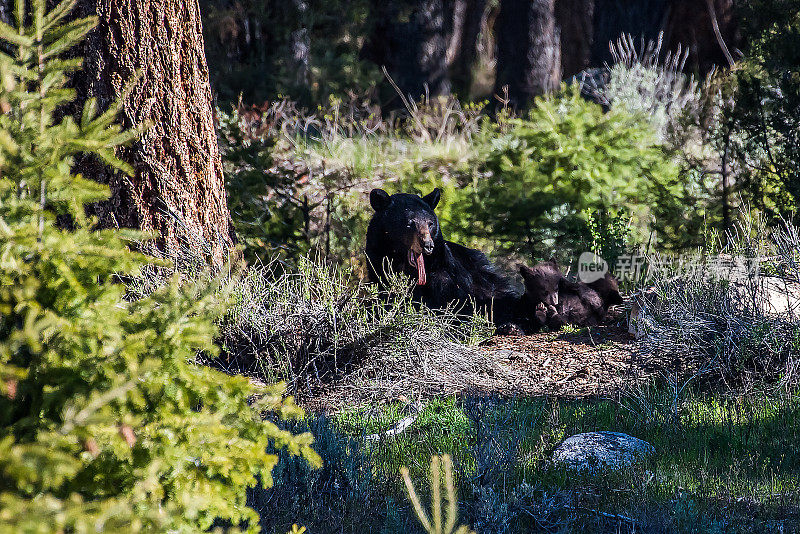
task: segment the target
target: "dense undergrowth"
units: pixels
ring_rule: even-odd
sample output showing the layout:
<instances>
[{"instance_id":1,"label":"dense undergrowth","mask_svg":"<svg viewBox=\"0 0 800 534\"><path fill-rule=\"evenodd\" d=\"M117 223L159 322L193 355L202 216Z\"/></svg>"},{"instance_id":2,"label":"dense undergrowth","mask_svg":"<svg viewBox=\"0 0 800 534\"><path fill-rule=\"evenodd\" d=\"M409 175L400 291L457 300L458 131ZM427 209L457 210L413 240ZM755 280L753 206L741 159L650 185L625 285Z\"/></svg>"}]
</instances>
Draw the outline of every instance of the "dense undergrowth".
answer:
<instances>
[{"instance_id":1,"label":"dense undergrowth","mask_svg":"<svg viewBox=\"0 0 800 534\"><path fill-rule=\"evenodd\" d=\"M481 368L475 352L470 347L488 338L494 329L485 316L462 314L456 309L434 311L411 301L409 283L401 276L392 277L390 286L381 292L376 285L361 282L347 270L326 265L320 260L302 258L296 270L287 270L277 262L261 267L252 267L234 283L227 313L222 320L222 341L226 351L216 362L228 371L246 374L267 382L284 379L293 392L308 395L336 386L336 404L386 398L401 394L434 394Z\"/></svg>"},{"instance_id":2,"label":"dense undergrowth","mask_svg":"<svg viewBox=\"0 0 800 534\"><path fill-rule=\"evenodd\" d=\"M775 96L794 88L758 76L782 71L764 60L736 76L771 92L758 106L784 114L769 123L767 149L780 148L780 157L765 171L743 172L740 193L762 186L758 208L771 217L772 231L725 233L732 195L719 191L730 149L744 151L740 165L756 162L766 150L752 130L738 130L731 98L731 79L710 78L699 85L680 74L680 57L660 66L657 54L618 53L608 86L597 96L609 110L581 98L578 89L565 87L519 117L451 99L408 104L406 114L385 116L363 101L339 102L306 114L288 101L219 115L232 214L252 266L221 281L199 273L164 278L165 264L128 251L129 242L147 237L135 232L93 231L82 204L107 198L108 189L69 172L76 153L89 152L125 172L130 170L114 157L114 148L136 137L114 125L116 107L101 115L90 101L79 123L54 111L73 97L65 75L80 66L75 58L48 62L36 43L55 56L90 30L92 19L57 28L70 2L47 14L39 1L30 21L17 9L21 32L0 25L7 46L0 60L0 143L0 531L193 530L226 525L283 533L297 521L313 532L412 532L417 528L397 474L406 465L415 479L424 478L431 455L452 455L463 518L479 532L739 532L800 529L797 370L800 339L797 310L765 310L763 286L748 278L741 283L700 270L656 279L654 291L641 297L642 353L693 358L697 367L645 387L628 388L613 399L506 399L466 395L435 397L485 370L474 346L492 332L486 318L459 316L458 310L430 311L411 302L402 279L384 292L359 280L369 188L424 192L437 185L446 191L439 217L449 236L507 260L557 257L569 265L582 248L597 251L609 259L637 249L682 251L701 244L706 254L767 258L761 268L790 285L800 283L797 228L777 222L796 198L790 112ZM586 430L617 430L648 440L658 453L636 469L598 477L571 474L553 466L549 454L563 437ZM336 388L339 412L302 414L279 386L263 386L279 378L308 399ZM424 398L427 403L413 426L395 438L364 439L394 424ZM244 488L274 480L278 486L270 491ZM71 217L70 231L56 224L56 215ZM226 374L198 364L198 358L224 369ZM776 46L765 33L762 50ZM412 403L377 403L407 397ZM48 78L35 77L40 64Z\"/></svg>"},{"instance_id":3,"label":"dense undergrowth","mask_svg":"<svg viewBox=\"0 0 800 534\"><path fill-rule=\"evenodd\" d=\"M317 438L325 466L317 472L284 457L275 473L281 483L271 494L256 490L249 495L266 531L279 533L298 520L313 532L420 532L403 490L398 468L408 466L414 479L424 479L430 456L448 453L454 458L462 518L478 532L723 532L790 531L800 527L797 372L800 338L799 309L770 310L770 288L738 273L720 273L717 259L736 265L760 258L758 277L778 276L788 299L798 284L797 227L751 206L744 166L732 169L733 150L748 137L735 118L735 82L723 72L698 82L681 74L683 55L664 58L657 48L637 51L630 39L617 42L607 84L590 96L611 110L581 100L573 87L541 99L527 115L484 117L482 106L465 105L453 99L408 104L407 113L386 117L362 101L334 101L310 114L285 101L220 114L232 205L251 258L272 258L277 251L290 274L283 277L255 272L255 280L245 283L226 329L230 352L245 355L236 365L268 378L278 372L312 392L340 382L349 393L335 415L316 413L288 427L293 431L311 430ZM479 340L473 329L443 331L433 326L443 318L409 305L400 286L387 306L375 307L375 293L338 272L307 262L309 249L331 263L348 265L358 276L368 212L366 194L377 185L388 190L427 193L434 185L445 190L440 216L446 236L488 252L500 262L557 257L568 266L580 250L594 250L612 261L621 253L642 252L654 266L677 254L698 259L696 268L672 271L646 281L655 287L637 297L640 352L669 361L671 369L649 386L630 386L613 399L502 399L465 395L432 398L431 377L469 372L464 360L480 365L474 353L442 349L439 341ZM596 477L572 474L552 466L549 454L564 437L590 429L625 432L654 444L656 456L633 470ZM413 411L422 397L428 403L413 425L395 438L364 439L390 427ZM723 174L735 172L741 181L721 190ZM416 402L375 404L376 399L407 398Z\"/></svg>"},{"instance_id":4,"label":"dense undergrowth","mask_svg":"<svg viewBox=\"0 0 800 534\"><path fill-rule=\"evenodd\" d=\"M726 244L693 257L686 266L678 267L674 259L656 255L650 258L650 264L666 266L652 278L652 286L634 297L634 302L642 309L634 321L643 353L674 358L678 355L697 362L696 374L703 381L725 383L726 388L741 389L766 387L777 384L794 390L798 384L797 368L800 355L800 235L796 226L785 220L780 227L768 227L761 218L756 218L739 224L727 237Z\"/></svg>"},{"instance_id":5,"label":"dense undergrowth","mask_svg":"<svg viewBox=\"0 0 800 534\"><path fill-rule=\"evenodd\" d=\"M516 118L505 112L493 119L481 111L481 105L464 105L452 98L417 104L409 102L407 115L380 119L379 111L355 102L334 102L327 108L309 114L284 101L258 108L241 107L232 114L220 112L221 140L235 225L249 247L248 254L267 262L277 251L291 262L313 248L332 261L363 268L363 238L370 215L365 199L372 187L381 187L391 193L400 191L426 193L436 186L443 190L443 199L437 211L448 239L478 247L497 257L539 259L554 256L570 265L576 252L594 245L604 252L613 247L634 248L645 243L651 230L680 225L678 169L668 148L662 146L650 124L638 113L629 113L622 104L607 114L596 104L582 99L577 88L564 87L559 93L538 100L532 111ZM616 231L593 222L618 218L625 223Z\"/></svg>"},{"instance_id":6,"label":"dense undergrowth","mask_svg":"<svg viewBox=\"0 0 800 534\"><path fill-rule=\"evenodd\" d=\"M360 358L348 360L333 381L347 384L349 372L361 381L357 393L336 406L336 414L316 412L286 427L292 432L312 431L325 466L316 471L284 455L275 472L277 487L267 492L256 489L248 494L266 532L281 532L298 520L312 532L421 532L405 496L398 468L407 465L414 480L424 480L430 456L446 453L453 457L462 519L478 532L718 532L791 531L800 527L800 485L797 442L800 427L795 366L800 350L797 310L779 314L765 306L760 286L737 287L717 265L707 260L694 270L673 272L656 280L654 293L662 300L641 300L646 331L639 343L643 354L663 355L676 366L648 385L629 385L611 399L503 398L474 395L437 396L417 382L431 380L413 367L437 365L454 371L448 352L434 346L439 330L424 330L442 318L417 309L400 297L374 317L409 315L382 335L388 344L377 343ZM275 279L270 288L238 300L240 310L253 310L250 318L234 313L236 329L258 317L261 332L283 332L270 349L268 336L262 338L262 363L272 358L317 357L319 362L334 362L334 342L322 349L319 340L354 339L382 323L364 321L372 294L326 267L304 262L297 273ZM563 438L592 429L624 432L650 442L657 450L653 458L631 470L597 476L577 475L554 466L549 455ZM796 228L788 224L781 230L741 227L725 250L728 259L763 256L762 274L780 274L791 282L797 266ZM412 426L395 437L374 438L414 411L421 401L424 407ZM415 360L405 352L419 338L431 359ZM450 331L451 340L465 342L470 329ZM397 371L388 389L382 381L394 364ZM346 311L350 299L364 299L365 306ZM374 400L408 397L416 401L379 403ZM294 376L314 378L308 369ZM335 334L334 323L348 329ZM250 283L246 291L264 287ZM399 286L395 299L405 294Z\"/></svg>"}]
</instances>

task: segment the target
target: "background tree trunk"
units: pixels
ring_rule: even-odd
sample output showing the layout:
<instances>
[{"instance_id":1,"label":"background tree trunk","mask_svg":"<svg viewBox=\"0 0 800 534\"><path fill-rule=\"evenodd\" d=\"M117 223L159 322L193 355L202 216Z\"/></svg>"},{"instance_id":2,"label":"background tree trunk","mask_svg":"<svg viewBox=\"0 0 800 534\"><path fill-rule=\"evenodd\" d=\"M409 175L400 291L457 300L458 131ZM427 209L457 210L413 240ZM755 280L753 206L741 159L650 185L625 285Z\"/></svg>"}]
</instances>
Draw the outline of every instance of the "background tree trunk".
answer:
<instances>
[{"instance_id":1,"label":"background tree trunk","mask_svg":"<svg viewBox=\"0 0 800 534\"><path fill-rule=\"evenodd\" d=\"M446 0L446 14L449 25L447 35L447 61L453 90L463 99L469 98L469 94L472 83L472 72L477 56L477 48L481 25L487 4L487 0Z\"/></svg>"},{"instance_id":2,"label":"background tree trunk","mask_svg":"<svg viewBox=\"0 0 800 534\"><path fill-rule=\"evenodd\" d=\"M501 0L499 13L495 26L495 32L497 43L497 75L495 85L496 94L503 96L503 87L507 85L511 105L516 108L524 108L532 101L533 97L551 91L557 87L561 79L560 56L560 34L555 19L555 0Z\"/></svg>"},{"instance_id":3,"label":"background tree trunk","mask_svg":"<svg viewBox=\"0 0 800 534\"><path fill-rule=\"evenodd\" d=\"M595 0L556 0L555 11L556 20L560 30L561 64L561 77L567 80L591 66L591 50L594 34L593 21Z\"/></svg>"},{"instance_id":4,"label":"background tree trunk","mask_svg":"<svg viewBox=\"0 0 800 534\"><path fill-rule=\"evenodd\" d=\"M737 59L732 56L732 51L740 45L740 41L733 0L674 0L669 19L665 29L665 42L669 50L676 50L679 46L684 50L689 50L687 65L689 70L705 74L715 67L729 67L731 59ZM719 33L715 32L715 25Z\"/></svg>"},{"instance_id":5,"label":"background tree trunk","mask_svg":"<svg viewBox=\"0 0 800 534\"><path fill-rule=\"evenodd\" d=\"M591 66L600 67L607 63L612 65L613 59L609 50L609 42L618 40L622 34L630 34L634 39L638 49L649 41L657 41L660 32L665 28L666 22L670 16L672 0L595 0L593 19L593 42L591 46ZM700 5L704 4L704 0L689 0Z\"/></svg>"},{"instance_id":6,"label":"background tree trunk","mask_svg":"<svg viewBox=\"0 0 800 534\"><path fill-rule=\"evenodd\" d=\"M158 232L156 244L161 252L171 257L183 258L187 250L195 255L199 253L214 266L221 265L235 237L229 213L215 129L212 101L197 0L80 0L76 15L98 15L99 23L79 52L84 58L84 69L73 79L80 105L88 98L96 98L101 109L105 109L122 94L139 71L142 76L126 96L121 121L128 127L146 123L143 135L132 146L122 149L119 156L133 166L136 176L129 177L113 172L91 157L78 162L78 172L111 186L112 196L110 200L89 208L105 227L126 227Z\"/></svg>"},{"instance_id":7,"label":"background tree trunk","mask_svg":"<svg viewBox=\"0 0 800 534\"><path fill-rule=\"evenodd\" d=\"M451 85L448 74L445 11L444 0L414 0L403 2L380 0L372 0L370 6L371 32L362 49L362 57L384 67L405 96L417 100L426 93L432 96L449 94ZM394 98L395 107L399 107L399 99Z\"/></svg>"}]
</instances>

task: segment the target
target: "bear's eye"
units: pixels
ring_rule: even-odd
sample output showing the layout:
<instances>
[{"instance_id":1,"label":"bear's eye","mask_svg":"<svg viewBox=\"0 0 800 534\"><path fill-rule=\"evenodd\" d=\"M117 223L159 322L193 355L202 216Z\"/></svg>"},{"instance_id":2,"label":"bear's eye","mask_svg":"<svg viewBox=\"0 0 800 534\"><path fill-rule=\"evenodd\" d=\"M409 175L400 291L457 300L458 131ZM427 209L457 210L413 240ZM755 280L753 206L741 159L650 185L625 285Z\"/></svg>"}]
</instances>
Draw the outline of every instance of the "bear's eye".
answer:
<instances>
[{"instance_id":1,"label":"bear's eye","mask_svg":"<svg viewBox=\"0 0 800 534\"><path fill-rule=\"evenodd\" d=\"M429 221L429 225L428 223L430 229L432 230L434 229L436 225L435 226L435 222L431 221L430 223Z\"/></svg>"}]
</instances>

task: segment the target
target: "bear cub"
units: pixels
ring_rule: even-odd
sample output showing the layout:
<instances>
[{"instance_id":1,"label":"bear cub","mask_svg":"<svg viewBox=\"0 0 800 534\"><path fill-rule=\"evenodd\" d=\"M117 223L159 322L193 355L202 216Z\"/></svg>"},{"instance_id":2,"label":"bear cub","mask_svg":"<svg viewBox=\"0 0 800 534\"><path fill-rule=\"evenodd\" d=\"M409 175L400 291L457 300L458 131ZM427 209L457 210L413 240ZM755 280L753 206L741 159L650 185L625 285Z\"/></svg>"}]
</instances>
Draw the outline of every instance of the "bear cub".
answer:
<instances>
[{"instance_id":1,"label":"bear cub","mask_svg":"<svg viewBox=\"0 0 800 534\"><path fill-rule=\"evenodd\" d=\"M385 283L387 272L404 273L416 281L412 297L431 308L442 308L454 304L463 313L472 313L474 304L480 311L490 311L495 324L501 325L513 320L519 296L507 279L498 273L483 253L445 240L435 210L442 192L437 188L423 197L413 194L400 193L391 195L381 189L373 189L370 194L370 203L374 211L368 227L366 245L369 278L372 282Z\"/></svg>"},{"instance_id":2,"label":"bear cub","mask_svg":"<svg viewBox=\"0 0 800 534\"><path fill-rule=\"evenodd\" d=\"M588 284L569 280L564 276L555 262L550 261L541 263L531 268L521 264L518 267L525 283L526 291L522 298L532 322L538 327L546 326L556 331L566 324L578 326L593 326L601 323L612 305L621 304L623 300L619 292L617 281L610 273L606 273L605 277Z\"/></svg>"}]
</instances>

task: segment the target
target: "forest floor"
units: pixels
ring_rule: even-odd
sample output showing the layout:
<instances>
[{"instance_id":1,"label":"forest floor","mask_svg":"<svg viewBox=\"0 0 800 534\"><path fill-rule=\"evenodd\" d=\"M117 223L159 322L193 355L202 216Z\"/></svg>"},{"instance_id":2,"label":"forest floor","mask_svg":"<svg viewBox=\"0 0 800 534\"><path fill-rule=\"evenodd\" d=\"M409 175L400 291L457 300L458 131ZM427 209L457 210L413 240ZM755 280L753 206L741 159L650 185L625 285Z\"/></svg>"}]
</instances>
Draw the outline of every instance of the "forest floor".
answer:
<instances>
[{"instance_id":1,"label":"forest floor","mask_svg":"<svg viewBox=\"0 0 800 534\"><path fill-rule=\"evenodd\" d=\"M368 499L378 503L373 514L314 518L278 499L274 508L291 510L282 523L269 526L267 532L285 532L292 521L308 525L312 532L329 532L331 523L341 532L421 532L415 524L398 476L400 466L408 466L412 479L424 485L431 456L448 452L455 462L462 517L479 532L800 532L800 395L795 391L753 391L745 394L705 387L672 388L672 384L687 384L696 373L697 363L674 355L662 361L648 355L628 331L623 313L600 326L521 336L495 336L477 347L447 355L432 349L424 360L397 363L400 374L360 375L357 381L333 383L320 395L301 400L309 415L304 427L320 439L320 450L331 473L347 472L356 457L374 474L369 483L346 485L367 489L336 496L343 502L358 502L350 510L361 510ZM600 430L622 432L649 442L657 452L637 468L599 475L568 473L551 462L552 451L569 435ZM390 375L395 381L390 389L385 383Z\"/></svg>"},{"instance_id":2,"label":"forest floor","mask_svg":"<svg viewBox=\"0 0 800 534\"><path fill-rule=\"evenodd\" d=\"M301 404L315 411L336 412L356 406L413 398L417 400L467 394L495 395L507 398L536 397L554 397L568 399L595 398L612 398L621 391L648 385L659 379L688 379L696 370L696 365L684 358L657 358L643 351L628 329L624 312L620 312L601 325L582 328L568 327L556 332L542 332L530 335L495 336L473 348L463 357L471 359L469 368L462 372L448 368L448 363L431 358L426 369L419 367L411 369L392 387L374 385L381 380L360 379L357 385L349 380L331 383L309 395L301 395Z\"/></svg>"},{"instance_id":3,"label":"forest floor","mask_svg":"<svg viewBox=\"0 0 800 534\"><path fill-rule=\"evenodd\" d=\"M522 396L553 396L575 398L597 396L608 396L627 384L644 382L667 369L670 362L657 362L641 353L637 348L636 342L623 326L615 323L589 328L573 329L522 336L495 336L480 346L479 350L506 370L513 380L488 381L483 388L488 393Z\"/></svg>"}]
</instances>

